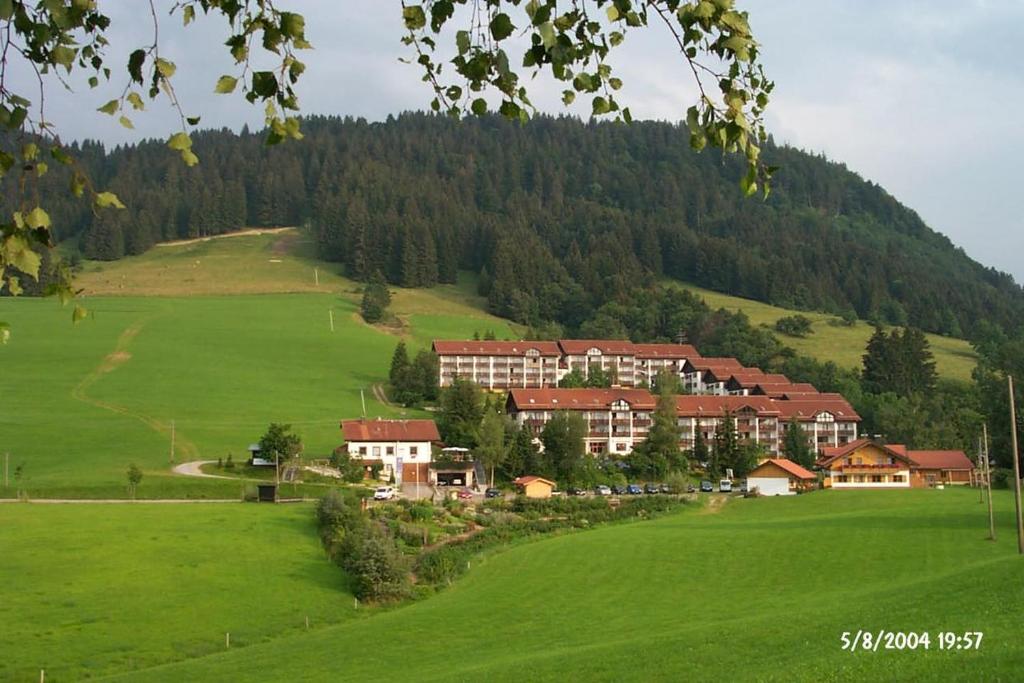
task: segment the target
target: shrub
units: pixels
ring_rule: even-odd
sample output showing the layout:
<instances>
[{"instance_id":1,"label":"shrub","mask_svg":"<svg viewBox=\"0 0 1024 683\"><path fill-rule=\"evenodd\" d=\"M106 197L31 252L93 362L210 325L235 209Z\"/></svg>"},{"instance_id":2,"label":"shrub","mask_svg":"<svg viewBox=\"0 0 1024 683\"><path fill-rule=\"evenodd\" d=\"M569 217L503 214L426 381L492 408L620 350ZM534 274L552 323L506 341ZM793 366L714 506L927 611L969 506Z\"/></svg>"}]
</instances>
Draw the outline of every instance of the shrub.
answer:
<instances>
[{"instance_id":1,"label":"shrub","mask_svg":"<svg viewBox=\"0 0 1024 683\"><path fill-rule=\"evenodd\" d=\"M359 534L352 546L352 552L346 565L353 578L353 592L358 599L379 601L399 599L409 593L408 563L398 550L392 538L379 527L374 525L369 527L365 533Z\"/></svg>"},{"instance_id":2,"label":"shrub","mask_svg":"<svg viewBox=\"0 0 1024 683\"><path fill-rule=\"evenodd\" d=\"M804 337L812 332L812 323L810 319L805 316L798 314L778 319L775 324L775 329L779 332L786 335L796 337Z\"/></svg>"},{"instance_id":3,"label":"shrub","mask_svg":"<svg viewBox=\"0 0 1024 683\"><path fill-rule=\"evenodd\" d=\"M419 501L408 507L409 518L413 521L423 522L431 520L433 518L434 510L433 506L428 502L423 501Z\"/></svg>"},{"instance_id":4,"label":"shrub","mask_svg":"<svg viewBox=\"0 0 1024 683\"><path fill-rule=\"evenodd\" d=\"M1009 488L1013 480L1013 473L1011 469L1007 468L993 468L990 473L992 488L1004 489Z\"/></svg>"},{"instance_id":5,"label":"shrub","mask_svg":"<svg viewBox=\"0 0 1024 683\"><path fill-rule=\"evenodd\" d=\"M224 469L234 469L235 465L232 454L229 453L225 462L224 463Z\"/></svg>"}]
</instances>

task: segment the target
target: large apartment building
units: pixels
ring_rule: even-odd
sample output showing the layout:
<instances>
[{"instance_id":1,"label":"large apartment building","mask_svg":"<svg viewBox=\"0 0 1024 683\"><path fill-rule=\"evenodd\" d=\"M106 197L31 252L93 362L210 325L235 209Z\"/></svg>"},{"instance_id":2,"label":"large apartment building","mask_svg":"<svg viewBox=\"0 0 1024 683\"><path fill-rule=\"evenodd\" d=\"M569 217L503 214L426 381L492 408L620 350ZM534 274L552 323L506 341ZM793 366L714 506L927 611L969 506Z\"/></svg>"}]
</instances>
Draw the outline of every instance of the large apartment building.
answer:
<instances>
[{"instance_id":1,"label":"large apartment building","mask_svg":"<svg viewBox=\"0 0 1024 683\"><path fill-rule=\"evenodd\" d=\"M563 340L556 342L524 341L437 341L432 344L439 359L439 386L448 386L458 377L472 380L484 389L507 390L515 388L541 388L557 386L564 376L575 370L586 379L593 368L599 368L613 379L613 384L623 387L650 386L661 371L668 370L682 377L682 370L687 360L699 358L699 354L693 346L676 344L634 344L628 341L608 340Z\"/></svg>"},{"instance_id":2,"label":"large apartment building","mask_svg":"<svg viewBox=\"0 0 1024 683\"><path fill-rule=\"evenodd\" d=\"M733 420L740 441L762 445L773 456L781 452L785 426L794 420L818 449L841 446L857 439L857 429L860 418L848 403L837 394L818 394L820 398L788 400L765 396L715 395L681 395L676 397L676 411L680 432L680 448L692 449L698 430L709 445L726 419ZM580 411L588 422L587 446L591 453L629 454L636 444L646 438L657 399L643 389L577 389L557 388L544 390L512 389L506 405L507 413L538 436L545 425L557 411Z\"/></svg>"},{"instance_id":3,"label":"large apartment building","mask_svg":"<svg viewBox=\"0 0 1024 683\"><path fill-rule=\"evenodd\" d=\"M513 388L537 388L557 386L562 352L557 342L527 341L516 342L488 341L433 341L433 349L439 358L439 387L450 386L456 378L469 379L484 389L505 390Z\"/></svg>"},{"instance_id":4,"label":"large apartment building","mask_svg":"<svg viewBox=\"0 0 1024 683\"><path fill-rule=\"evenodd\" d=\"M582 415L588 424L585 440L588 452L595 454L607 453L625 455L632 451L633 446L646 438L651 422L656 400L649 392L641 389L618 388L602 389L511 389L506 404L506 412L521 426L529 429L538 437L544 426L558 411L571 411Z\"/></svg>"}]
</instances>

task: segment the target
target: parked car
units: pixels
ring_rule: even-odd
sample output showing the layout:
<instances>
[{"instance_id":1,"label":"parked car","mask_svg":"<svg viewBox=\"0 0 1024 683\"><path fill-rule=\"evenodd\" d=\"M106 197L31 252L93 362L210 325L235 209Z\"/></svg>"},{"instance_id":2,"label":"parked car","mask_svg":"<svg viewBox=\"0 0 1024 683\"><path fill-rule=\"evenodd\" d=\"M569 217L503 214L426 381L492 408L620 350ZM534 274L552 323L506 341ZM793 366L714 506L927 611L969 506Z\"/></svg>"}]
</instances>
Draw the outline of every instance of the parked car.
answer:
<instances>
[{"instance_id":1,"label":"parked car","mask_svg":"<svg viewBox=\"0 0 1024 683\"><path fill-rule=\"evenodd\" d=\"M661 483L658 488L660 493L669 494L673 493L672 487L666 483Z\"/></svg>"},{"instance_id":2,"label":"parked car","mask_svg":"<svg viewBox=\"0 0 1024 683\"><path fill-rule=\"evenodd\" d=\"M485 498L489 498L488 499L501 497L505 494L500 489L494 488L487 488L485 491Z\"/></svg>"},{"instance_id":3,"label":"parked car","mask_svg":"<svg viewBox=\"0 0 1024 683\"><path fill-rule=\"evenodd\" d=\"M700 492L713 492L714 488L713 483L709 480L702 480L700 484Z\"/></svg>"},{"instance_id":4,"label":"parked car","mask_svg":"<svg viewBox=\"0 0 1024 683\"><path fill-rule=\"evenodd\" d=\"M659 494L660 490L658 485L651 483L647 483L644 487L644 494Z\"/></svg>"},{"instance_id":5,"label":"parked car","mask_svg":"<svg viewBox=\"0 0 1024 683\"><path fill-rule=\"evenodd\" d=\"M395 494L394 488L390 486L382 486L375 489L373 496L374 500L390 500L394 498Z\"/></svg>"},{"instance_id":6,"label":"parked car","mask_svg":"<svg viewBox=\"0 0 1024 683\"><path fill-rule=\"evenodd\" d=\"M612 485L611 488L611 493L614 495L622 495L626 493L627 487L619 485Z\"/></svg>"},{"instance_id":7,"label":"parked car","mask_svg":"<svg viewBox=\"0 0 1024 683\"><path fill-rule=\"evenodd\" d=\"M594 489L594 493L599 496L607 496L613 493L612 489L606 485L597 485Z\"/></svg>"},{"instance_id":8,"label":"parked car","mask_svg":"<svg viewBox=\"0 0 1024 683\"><path fill-rule=\"evenodd\" d=\"M626 487L625 493L629 495L643 495L643 490L639 485L631 484Z\"/></svg>"},{"instance_id":9,"label":"parked car","mask_svg":"<svg viewBox=\"0 0 1024 683\"><path fill-rule=\"evenodd\" d=\"M722 479L719 483L719 492L732 492L732 482L728 479Z\"/></svg>"},{"instance_id":10,"label":"parked car","mask_svg":"<svg viewBox=\"0 0 1024 683\"><path fill-rule=\"evenodd\" d=\"M693 493L697 491L697 489L694 485L694 484L691 483L687 485L687 493Z\"/></svg>"},{"instance_id":11,"label":"parked car","mask_svg":"<svg viewBox=\"0 0 1024 683\"><path fill-rule=\"evenodd\" d=\"M457 496L460 500L471 500L473 496L472 492L467 489L463 489L458 491Z\"/></svg>"},{"instance_id":12,"label":"parked car","mask_svg":"<svg viewBox=\"0 0 1024 683\"><path fill-rule=\"evenodd\" d=\"M739 490L741 493L746 494L748 491L748 484L746 480L743 480L740 485Z\"/></svg>"},{"instance_id":13,"label":"parked car","mask_svg":"<svg viewBox=\"0 0 1024 683\"><path fill-rule=\"evenodd\" d=\"M566 492L570 496L585 496L586 492L582 489L575 487L569 487Z\"/></svg>"}]
</instances>

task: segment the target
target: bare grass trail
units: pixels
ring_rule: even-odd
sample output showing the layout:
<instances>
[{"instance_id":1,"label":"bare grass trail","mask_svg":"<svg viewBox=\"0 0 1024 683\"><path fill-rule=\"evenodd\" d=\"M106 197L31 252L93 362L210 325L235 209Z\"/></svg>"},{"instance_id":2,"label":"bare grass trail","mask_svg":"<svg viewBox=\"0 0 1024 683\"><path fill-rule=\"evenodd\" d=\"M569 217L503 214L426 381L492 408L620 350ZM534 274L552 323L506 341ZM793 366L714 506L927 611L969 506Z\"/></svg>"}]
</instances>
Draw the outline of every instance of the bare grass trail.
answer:
<instances>
[{"instance_id":1,"label":"bare grass trail","mask_svg":"<svg viewBox=\"0 0 1024 683\"><path fill-rule=\"evenodd\" d=\"M272 234L277 234L289 231L294 231L295 227L282 227L278 228L256 228L237 231L215 235L194 238L190 239L165 242L161 242L154 245L156 247L168 247L181 246L199 243L217 239L255 235Z\"/></svg>"},{"instance_id":2,"label":"bare grass trail","mask_svg":"<svg viewBox=\"0 0 1024 683\"><path fill-rule=\"evenodd\" d=\"M76 400L95 407L138 420L166 438L170 438L170 426L144 413L137 412L116 404L94 398L88 395L88 389L104 376L120 367L132 358L129 348L132 342L147 322L158 314L151 314L140 319L127 327L119 336L112 351L71 390L71 396ZM199 456L198 448L177 429L175 436L175 451L188 460L197 460Z\"/></svg>"}]
</instances>

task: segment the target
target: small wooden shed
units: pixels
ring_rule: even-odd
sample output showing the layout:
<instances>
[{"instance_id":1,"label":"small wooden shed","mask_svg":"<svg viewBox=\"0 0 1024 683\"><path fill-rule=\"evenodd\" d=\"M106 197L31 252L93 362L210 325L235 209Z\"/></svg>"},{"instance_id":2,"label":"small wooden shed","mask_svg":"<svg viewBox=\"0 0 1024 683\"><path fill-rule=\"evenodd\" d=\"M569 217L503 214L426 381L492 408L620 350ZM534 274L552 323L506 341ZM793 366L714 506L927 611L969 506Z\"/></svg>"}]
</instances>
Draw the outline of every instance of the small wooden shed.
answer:
<instances>
[{"instance_id":1,"label":"small wooden shed","mask_svg":"<svg viewBox=\"0 0 1024 683\"><path fill-rule=\"evenodd\" d=\"M257 498L258 502L268 502L273 503L277 502L277 484L273 483L259 483L257 487L258 494Z\"/></svg>"},{"instance_id":2,"label":"small wooden shed","mask_svg":"<svg viewBox=\"0 0 1024 683\"><path fill-rule=\"evenodd\" d=\"M555 482L536 476L524 476L516 479L513 482L519 492L523 495L529 498L551 498L552 492L556 485Z\"/></svg>"}]
</instances>

